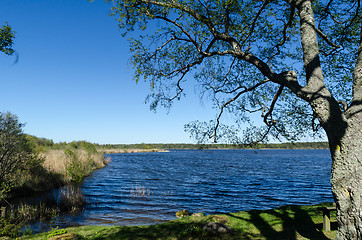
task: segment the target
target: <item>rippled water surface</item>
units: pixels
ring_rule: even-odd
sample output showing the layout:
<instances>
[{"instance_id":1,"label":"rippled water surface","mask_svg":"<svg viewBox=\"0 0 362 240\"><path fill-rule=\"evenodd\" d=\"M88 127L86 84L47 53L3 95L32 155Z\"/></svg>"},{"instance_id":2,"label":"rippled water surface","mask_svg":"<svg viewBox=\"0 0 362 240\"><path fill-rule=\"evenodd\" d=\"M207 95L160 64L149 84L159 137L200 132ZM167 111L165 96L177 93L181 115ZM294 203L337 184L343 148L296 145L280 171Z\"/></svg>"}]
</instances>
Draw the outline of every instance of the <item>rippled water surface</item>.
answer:
<instances>
[{"instance_id":1,"label":"rippled water surface","mask_svg":"<svg viewBox=\"0 0 362 240\"><path fill-rule=\"evenodd\" d=\"M176 211L187 209L191 212L203 212L207 214L226 212L233 212L252 209L267 209L290 204L315 204L333 200L330 188L330 177L331 159L328 150L209 150L205 151L195 150L172 150L166 153L137 153L108 155L113 159L108 166L95 172L85 180L82 186L83 193L91 203L81 215L71 216L62 216L60 221L69 224L113 224L117 225L134 224L149 224L174 219Z\"/></svg>"}]
</instances>

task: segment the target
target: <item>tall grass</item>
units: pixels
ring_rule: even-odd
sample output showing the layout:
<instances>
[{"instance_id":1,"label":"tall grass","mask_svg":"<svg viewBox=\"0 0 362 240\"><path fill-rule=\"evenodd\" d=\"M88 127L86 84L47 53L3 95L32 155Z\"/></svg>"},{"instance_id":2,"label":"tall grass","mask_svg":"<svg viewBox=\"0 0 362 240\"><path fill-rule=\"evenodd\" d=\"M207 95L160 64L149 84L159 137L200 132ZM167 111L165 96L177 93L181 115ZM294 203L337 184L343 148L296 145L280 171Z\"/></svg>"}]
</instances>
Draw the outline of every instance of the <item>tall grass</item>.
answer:
<instances>
[{"instance_id":1,"label":"tall grass","mask_svg":"<svg viewBox=\"0 0 362 240\"><path fill-rule=\"evenodd\" d=\"M61 194L53 199L48 199L44 202L34 205L21 204L15 207L9 203L11 198L19 196L23 196L35 192L48 190L75 182L81 182L87 176L91 174L93 170L104 167L107 163L108 159L104 160L104 153L97 151L94 145L86 142L81 142L65 145L69 148L58 149L54 149L36 146L38 147L32 152L32 156L22 167L17 169L5 182L0 182L0 205L1 209L0 222L0 236L14 236L18 234L20 229L24 223L36 219L45 221L50 219L61 212L72 212L81 210L86 206L86 201L79 190L71 187L61 192ZM2 208L7 208L4 218Z\"/></svg>"},{"instance_id":2,"label":"tall grass","mask_svg":"<svg viewBox=\"0 0 362 240\"><path fill-rule=\"evenodd\" d=\"M60 191L59 195L54 195L43 200L36 204L31 204L21 203L16 206L10 204L1 208L0 225L0 240L2 236L15 237L19 236L21 232L21 228L26 224L36 221L46 222L50 222L61 213L73 213L82 211L88 203L82 193L80 188L71 185L66 187L65 187Z\"/></svg>"},{"instance_id":3,"label":"tall grass","mask_svg":"<svg viewBox=\"0 0 362 240\"><path fill-rule=\"evenodd\" d=\"M63 150L49 150L40 154L45 159L43 165L47 170L55 174L58 174L62 176L65 183L73 182L77 182L81 181L84 177L88 176L93 170L104 167L106 165L106 161L104 158L104 154L95 151L91 152L81 149L67 149Z\"/></svg>"},{"instance_id":4,"label":"tall grass","mask_svg":"<svg viewBox=\"0 0 362 240\"><path fill-rule=\"evenodd\" d=\"M84 209L88 202L86 200L79 187L74 187L72 184L61 191L58 202L59 210L61 213L68 212L76 212L81 211Z\"/></svg>"},{"instance_id":5,"label":"tall grass","mask_svg":"<svg viewBox=\"0 0 362 240\"><path fill-rule=\"evenodd\" d=\"M130 191L131 196L134 197L147 197L149 198L151 194L150 193L150 189L148 188L146 188L142 186L143 187L139 186L135 186L137 187L132 188Z\"/></svg>"}]
</instances>

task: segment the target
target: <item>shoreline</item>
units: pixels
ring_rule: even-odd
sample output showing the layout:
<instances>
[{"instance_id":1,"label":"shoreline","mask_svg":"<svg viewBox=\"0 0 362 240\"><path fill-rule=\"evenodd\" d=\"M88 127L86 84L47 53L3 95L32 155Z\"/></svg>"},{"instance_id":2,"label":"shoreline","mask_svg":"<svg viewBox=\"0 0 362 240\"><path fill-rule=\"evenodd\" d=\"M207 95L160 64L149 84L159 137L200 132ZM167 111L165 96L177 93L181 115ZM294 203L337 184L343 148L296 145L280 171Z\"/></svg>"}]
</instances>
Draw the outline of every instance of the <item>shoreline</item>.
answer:
<instances>
[{"instance_id":1,"label":"shoreline","mask_svg":"<svg viewBox=\"0 0 362 240\"><path fill-rule=\"evenodd\" d=\"M69 239L92 239L187 239L293 239L302 239L306 236L312 239L334 239L336 235L337 224L335 211L331 213L331 231L327 231L323 230L323 212L318 208L323 207L333 206L333 203L321 203L316 205L288 205L266 210L252 210L228 213L206 215L198 213L161 223L146 225L130 225L120 226L116 225L112 226L95 225L91 226L85 225L54 230L37 234L23 235L17 239L28 239L26 240L49 239L49 235L56 236L54 239ZM213 231L214 227L221 230Z\"/></svg>"},{"instance_id":2,"label":"shoreline","mask_svg":"<svg viewBox=\"0 0 362 240\"><path fill-rule=\"evenodd\" d=\"M104 154L114 154L131 153L142 153L159 152L169 152L169 150L161 149L142 149L132 148L130 149L99 149L98 151L102 152Z\"/></svg>"},{"instance_id":3,"label":"shoreline","mask_svg":"<svg viewBox=\"0 0 362 240\"><path fill-rule=\"evenodd\" d=\"M99 170L107 166L110 160L111 159L105 155L108 154L112 154L135 153L139 153L162 152L169 152L168 150L160 149L138 149L111 149L97 150L98 153L103 155L103 163L93 167L84 175L82 177L79 181L75 181L64 179L59 179L55 177L51 177L51 180L46 183L48 184L41 184L41 186L35 186L34 188L27 186L16 188L5 199L10 201L14 199L28 196L49 191L74 183L78 182L82 182L85 178L89 177L94 171ZM50 170L46 167L51 175L56 176L60 174L59 172ZM66 162L66 157L62 155L60 159ZM63 150L52 150L57 151L63 153ZM68 174L64 173L62 174L65 176ZM58 158L58 163L61 162ZM78 159L79 162L83 162L82 161ZM45 157L44 153L42 157Z\"/></svg>"},{"instance_id":4,"label":"shoreline","mask_svg":"<svg viewBox=\"0 0 362 240\"><path fill-rule=\"evenodd\" d=\"M158 149L145 149L135 148L132 148L128 149L107 149L101 150L103 149L97 150L105 154L112 154L133 153L138 153L163 152L169 152L172 150L198 150L202 151L213 150L250 150L254 151L259 150L329 150L329 148L201 148L203 149L197 148L178 148Z\"/></svg>"}]
</instances>

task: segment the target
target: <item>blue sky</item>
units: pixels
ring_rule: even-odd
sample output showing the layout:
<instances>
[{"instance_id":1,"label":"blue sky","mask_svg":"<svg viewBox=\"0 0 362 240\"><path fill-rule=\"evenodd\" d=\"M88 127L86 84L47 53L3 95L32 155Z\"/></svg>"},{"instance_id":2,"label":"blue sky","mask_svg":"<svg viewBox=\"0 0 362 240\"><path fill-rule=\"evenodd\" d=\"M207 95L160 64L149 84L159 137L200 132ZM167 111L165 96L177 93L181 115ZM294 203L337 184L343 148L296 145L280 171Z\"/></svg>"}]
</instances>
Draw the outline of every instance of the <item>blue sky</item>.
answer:
<instances>
[{"instance_id":1,"label":"blue sky","mask_svg":"<svg viewBox=\"0 0 362 240\"><path fill-rule=\"evenodd\" d=\"M215 111L211 108L209 103L201 102L193 87L189 85L186 98L174 104L169 113L163 109L159 109L156 114L150 111L148 105L143 102L149 90L147 83L135 83L132 79L132 66L128 63L130 55L127 38L123 38L113 17L108 16L111 6L102 0L97 0L92 3L85 0L0 0L0 25L7 21L16 32L14 48L19 55L19 61L14 65L15 57L0 54L1 87L0 102L0 111L9 111L17 115L20 121L26 123L25 132L36 136L49 138L57 142L62 141L85 140L96 143L189 143L194 142L184 130L184 124L196 120L207 121L215 116Z\"/></svg>"}]
</instances>

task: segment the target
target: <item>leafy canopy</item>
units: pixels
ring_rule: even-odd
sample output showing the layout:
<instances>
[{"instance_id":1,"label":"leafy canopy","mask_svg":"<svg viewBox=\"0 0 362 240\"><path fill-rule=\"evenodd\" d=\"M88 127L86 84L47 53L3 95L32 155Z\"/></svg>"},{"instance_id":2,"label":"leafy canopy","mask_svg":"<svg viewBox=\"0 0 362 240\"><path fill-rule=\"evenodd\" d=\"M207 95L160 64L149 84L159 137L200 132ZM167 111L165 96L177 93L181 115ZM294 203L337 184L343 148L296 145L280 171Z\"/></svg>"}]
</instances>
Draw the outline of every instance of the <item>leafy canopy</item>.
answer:
<instances>
[{"instance_id":1,"label":"leafy canopy","mask_svg":"<svg viewBox=\"0 0 362 240\"><path fill-rule=\"evenodd\" d=\"M18 121L18 117L8 112L0 113L0 183L10 183L15 180L16 174L23 170L27 169L27 166L30 161L34 159L34 146L28 141L26 136L23 132L22 129L24 125Z\"/></svg>"},{"instance_id":2,"label":"leafy canopy","mask_svg":"<svg viewBox=\"0 0 362 240\"><path fill-rule=\"evenodd\" d=\"M15 51L14 50L12 47L13 43L13 39L15 38L15 34L11 27L11 26L6 23L0 27L0 51L8 55L13 55Z\"/></svg>"},{"instance_id":3,"label":"leafy canopy","mask_svg":"<svg viewBox=\"0 0 362 240\"><path fill-rule=\"evenodd\" d=\"M280 139L296 140L301 137L314 133L319 129L317 120L308 103L309 99L296 91L308 84L308 75L303 64L303 51L301 41L300 18L295 6L306 1L296 0L202 0L198 1L178 0L120 0L110 1L113 5L113 12L125 34L138 30L132 34L130 47L133 54L131 60L135 70L134 77L136 81L144 80L150 82L151 92L147 98L153 110L160 106L171 107L173 100L181 99L185 95L183 87L188 78L196 79L200 88L202 96L210 96L219 112L211 123L196 122L186 125L186 129L199 139L212 138L218 140L218 131L235 133L238 128L225 126L220 123L222 114L226 112L235 114L237 124L248 122L252 126L245 131L246 142L265 139L268 134ZM318 37L321 66L323 70L325 84L336 100L350 104L352 97L352 72L356 60L361 28L362 14L359 0L320 0L312 2L315 24L314 30ZM265 124L264 128L256 129L250 119L250 114L259 113ZM297 83L279 80L286 75L297 78Z\"/></svg>"}]
</instances>

